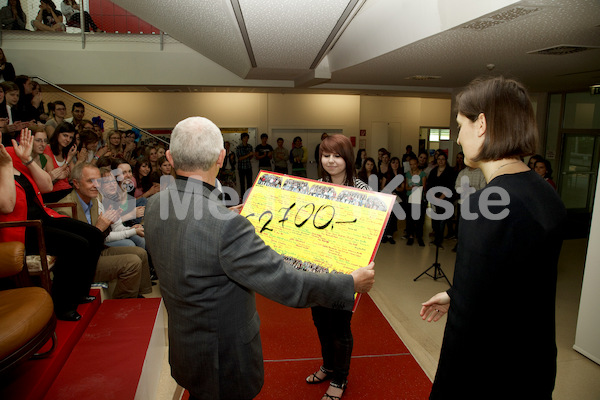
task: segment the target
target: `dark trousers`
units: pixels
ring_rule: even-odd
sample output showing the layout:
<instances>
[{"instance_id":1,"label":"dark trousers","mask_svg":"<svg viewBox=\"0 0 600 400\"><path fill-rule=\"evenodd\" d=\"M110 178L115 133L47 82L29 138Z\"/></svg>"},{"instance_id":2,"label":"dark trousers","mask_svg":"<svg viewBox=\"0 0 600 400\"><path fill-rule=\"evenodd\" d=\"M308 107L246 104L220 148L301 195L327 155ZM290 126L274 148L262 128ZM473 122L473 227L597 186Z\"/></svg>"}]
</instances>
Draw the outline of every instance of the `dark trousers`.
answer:
<instances>
[{"instance_id":1,"label":"dark trousers","mask_svg":"<svg viewBox=\"0 0 600 400\"><path fill-rule=\"evenodd\" d=\"M238 169L238 171L240 179L240 195L243 199L246 190L252 186L252 169L250 168L248 169Z\"/></svg>"},{"instance_id":2,"label":"dark trousers","mask_svg":"<svg viewBox=\"0 0 600 400\"><path fill-rule=\"evenodd\" d=\"M90 31L90 26L92 31L97 31L98 29L97 25L94 22L90 14L86 11L84 11L85 31L88 32ZM81 20L81 13L76 13L70 18L69 23L71 23L75 26L77 26L81 27L80 18Z\"/></svg>"},{"instance_id":3,"label":"dark trousers","mask_svg":"<svg viewBox=\"0 0 600 400\"><path fill-rule=\"evenodd\" d=\"M397 230L398 220L396 216L393 211L392 211L388 220L388 222L385 228L384 233L385 236L393 236L393 235Z\"/></svg>"},{"instance_id":4,"label":"dark trousers","mask_svg":"<svg viewBox=\"0 0 600 400\"><path fill-rule=\"evenodd\" d=\"M81 298L89 294L90 286L93 281L99 257L104 245L104 237L101 231L93 226L68 217L62 218L45 217L42 223L47 254L57 256L53 271L54 277L52 287L52 295L56 313L60 313L76 310ZM37 236L34 229L28 228L26 232L26 249L28 254L39 254Z\"/></svg>"},{"instance_id":5,"label":"dark trousers","mask_svg":"<svg viewBox=\"0 0 600 400\"><path fill-rule=\"evenodd\" d=\"M321 307L314 307L311 309L314 323L317 330L321 346L321 350L323 359L323 366L326 370L333 371L332 377L332 381L339 384L343 384L348 377L353 346L353 338L351 330L351 324L352 312Z\"/></svg>"},{"instance_id":6,"label":"dark trousers","mask_svg":"<svg viewBox=\"0 0 600 400\"><path fill-rule=\"evenodd\" d=\"M433 219L432 217L432 227L434 234L434 242L436 246L441 246L444 238L444 232L447 221L448 220ZM441 212L443 210L438 210L435 208L437 207L432 205L432 209L435 211L439 211Z\"/></svg>"},{"instance_id":7,"label":"dark trousers","mask_svg":"<svg viewBox=\"0 0 600 400\"><path fill-rule=\"evenodd\" d=\"M426 209L421 202L420 209L420 214L418 218L413 208L418 207L414 204L409 203L407 206L407 223L406 227L407 235L416 239L422 239L423 235L424 216Z\"/></svg>"},{"instance_id":8,"label":"dark trousers","mask_svg":"<svg viewBox=\"0 0 600 400\"><path fill-rule=\"evenodd\" d=\"M275 166L274 169L274 171L279 173L288 174L288 167L279 167Z\"/></svg>"}]
</instances>

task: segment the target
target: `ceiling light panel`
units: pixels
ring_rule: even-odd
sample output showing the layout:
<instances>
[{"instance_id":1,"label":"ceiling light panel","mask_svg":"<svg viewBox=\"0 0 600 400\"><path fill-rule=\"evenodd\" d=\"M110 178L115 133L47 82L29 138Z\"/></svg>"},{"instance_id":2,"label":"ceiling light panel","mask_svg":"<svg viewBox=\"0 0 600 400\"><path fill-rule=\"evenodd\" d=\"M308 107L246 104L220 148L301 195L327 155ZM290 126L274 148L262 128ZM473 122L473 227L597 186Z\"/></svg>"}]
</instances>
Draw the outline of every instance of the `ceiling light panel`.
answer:
<instances>
[{"instance_id":1,"label":"ceiling light panel","mask_svg":"<svg viewBox=\"0 0 600 400\"><path fill-rule=\"evenodd\" d=\"M309 68L337 22L350 2L346 0L239 0L240 5L258 68Z\"/></svg>"}]
</instances>

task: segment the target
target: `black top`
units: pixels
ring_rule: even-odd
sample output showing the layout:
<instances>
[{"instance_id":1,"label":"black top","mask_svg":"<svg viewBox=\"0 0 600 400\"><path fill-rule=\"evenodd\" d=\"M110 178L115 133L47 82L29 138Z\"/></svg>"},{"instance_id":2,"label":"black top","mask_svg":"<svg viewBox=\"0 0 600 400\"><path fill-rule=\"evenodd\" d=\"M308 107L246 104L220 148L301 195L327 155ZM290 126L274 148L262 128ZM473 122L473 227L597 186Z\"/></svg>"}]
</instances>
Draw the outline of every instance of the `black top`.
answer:
<instances>
[{"instance_id":1,"label":"black top","mask_svg":"<svg viewBox=\"0 0 600 400\"><path fill-rule=\"evenodd\" d=\"M269 152L273 152L273 148L270 144L264 145L260 144L255 147L255 152L259 153L261 155L267 155ZM259 167L270 167L271 165L271 159L267 156L264 157L260 159L259 160Z\"/></svg>"},{"instance_id":2,"label":"black top","mask_svg":"<svg viewBox=\"0 0 600 400\"><path fill-rule=\"evenodd\" d=\"M474 220L463 210L459 227L459 244L452 289L447 290L451 300L438 369L430 399L551 399L556 371L555 316L555 298L558 259L562 243L562 228L566 215L564 206L555 191L534 170L521 173L502 175L492 180L487 187L468 197L469 210L479 216ZM505 193L505 205L488 207L491 214L508 213L502 220L492 220L481 215L484 208L481 203L491 191L490 200L500 200L499 191Z\"/></svg>"},{"instance_id":3,"label":"black top","mask_svg":"<svg viewBox=\"0 0 600 400\"><path fill-rule=\"evenodd\" d=\"M452 201L456 199L455 192L455 184L456 176L452 168L448 166L444 169L442 173L438 176L439 167L435 166L430 172L427 179L427 190L436 187L444 187L450 189L453 193L452 197L447 201ZM436 193L436 197L441 197L441 193L439 191Z\"/></svg>"},{"instance_id":4,"label":"black top","mask_svg":"<svg viewBox=\"0 0 600 400\"><path fill-rule=\"evenodd\" d=\"M0 69L0 77L5 81L12 81L14 82L16 76L14 67L13 67L12 63L8 62L6 62L3 69Z\"/></svg>"},{"instance_id":5,"label":"black top","mask_svg":"<svg viewBox=\"0 0 600 400\"><path fill-rule=\"evenodd\" d=\"M47 215L39 204L34 188L30 181L22 174L18 175L13 175L15 180L24 190L26 195L27 205L27 219L29 220L44 219Z\"/></svg>"}]
</instances>

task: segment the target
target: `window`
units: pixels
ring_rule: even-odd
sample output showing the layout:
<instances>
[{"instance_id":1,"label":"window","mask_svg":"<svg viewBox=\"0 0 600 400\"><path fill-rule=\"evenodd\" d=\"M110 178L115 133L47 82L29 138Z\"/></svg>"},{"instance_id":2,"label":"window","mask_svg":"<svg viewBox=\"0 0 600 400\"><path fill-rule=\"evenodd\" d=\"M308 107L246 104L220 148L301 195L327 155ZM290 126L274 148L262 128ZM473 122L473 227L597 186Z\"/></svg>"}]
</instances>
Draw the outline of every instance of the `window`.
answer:
<instances>
[{"instance_id":1,"label":"window","mask_svg":"<svg viewBox=\"0 0 600 400\"><path fill-rule=\"evenodd\" d=\"M445 141L450 140L450 129L448 128L427 128L429 132L428 133L429 142L434 142Z\"/></svg>"}]
</instances>

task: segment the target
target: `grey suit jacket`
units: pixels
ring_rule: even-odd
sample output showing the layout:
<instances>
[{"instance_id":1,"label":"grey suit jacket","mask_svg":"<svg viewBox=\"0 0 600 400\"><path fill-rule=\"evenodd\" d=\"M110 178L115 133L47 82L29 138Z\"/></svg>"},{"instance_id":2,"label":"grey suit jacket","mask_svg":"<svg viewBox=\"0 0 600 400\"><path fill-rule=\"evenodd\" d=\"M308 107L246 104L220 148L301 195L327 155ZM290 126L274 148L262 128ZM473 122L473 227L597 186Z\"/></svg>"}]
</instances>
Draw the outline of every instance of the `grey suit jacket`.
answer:
<instances>
[{"instance_id":1,"label":"grey suit jacket","mask_svg":"<svg viewBox=\"0 0 600 400\"><path fill-rule=\"evenodd\" d=\"M290 307L309 307L317 305L338 309L351 310L354 302L353 278L349 275L329 274L316 274L297 270L284 262L282 257L265 244L255 233L255 229L247 219L221 205L211 193L211 186L196 180L177 178L169 188L150 198L146 209L145 220L146 245L155 265L168 314L169 352L172 375L179 384L201 399L251 399L260 392L264 379L262 351L259 329L260 321L256 309L254 291Z\"/></svg>"}]
</instances>

